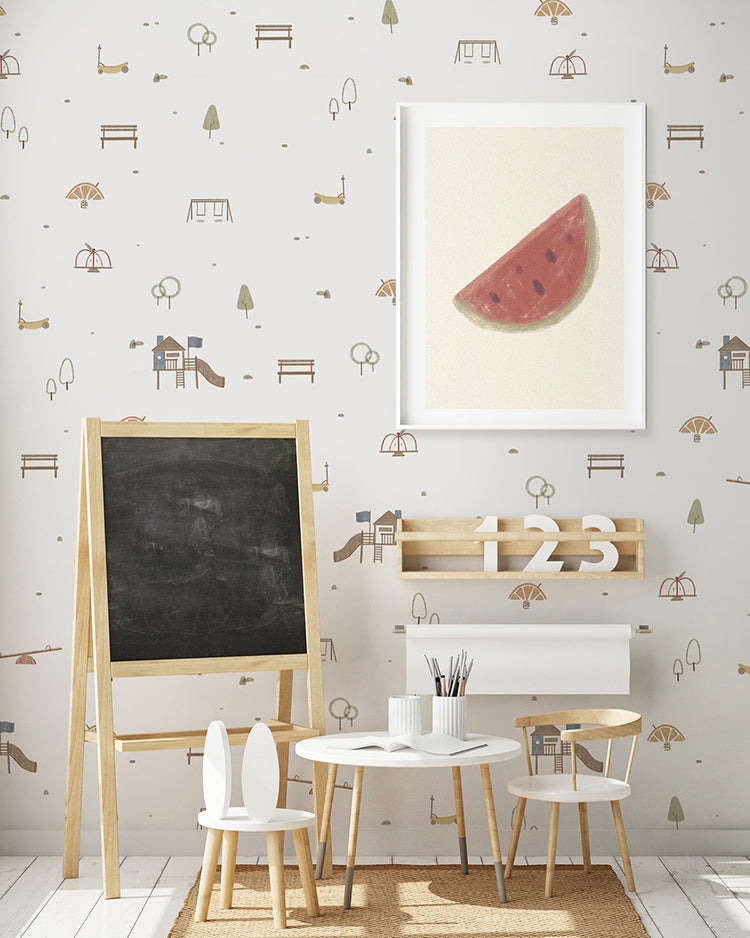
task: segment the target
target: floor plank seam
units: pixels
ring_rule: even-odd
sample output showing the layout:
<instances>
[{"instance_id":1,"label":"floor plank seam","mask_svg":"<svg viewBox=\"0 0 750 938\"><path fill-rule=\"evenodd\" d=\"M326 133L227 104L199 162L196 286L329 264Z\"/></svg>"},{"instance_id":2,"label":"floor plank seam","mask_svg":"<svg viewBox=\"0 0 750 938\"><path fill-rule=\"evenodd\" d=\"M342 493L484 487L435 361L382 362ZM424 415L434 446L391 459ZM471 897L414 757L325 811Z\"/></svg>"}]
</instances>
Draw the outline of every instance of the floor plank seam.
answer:
<instances>
[{"instance_id":1,"label":"floor plank seam","mask_svg":"<svg viewBox=\"0 0 750 938\"><path fill-rule=\"evenodd\" d=\"M130 938L134 931L149 901L152 897L163 875L166 868L170 861L171 857L167 857L155 881L151 887L148 894L143 903L130 929L126 938Z\"/></svg>"},{"instance_id":2,"label":"floor plank seam","mask_svg":"<svg viewBox=\"0 0 750 938\"><path fill-rule=\"evenodd\" d=\"M722 938L718 936L705 917L697 907L682 885L664 862L663 857L658 858L669 875L678 887L705 925L709 932L717 938Z\"/></svg>"},{"instance_id":3,"label":"floor plank seam","mask_svg":"<svg viewBox=\"0 0 750 938\"><path fill-rule=\"evenodd\" d=\"M37 859L37 857L33 857L27 865L18 875L2 894L0 894L0 900L13 888L18 881L26 872Z\"/></svg>"}]
</instances>

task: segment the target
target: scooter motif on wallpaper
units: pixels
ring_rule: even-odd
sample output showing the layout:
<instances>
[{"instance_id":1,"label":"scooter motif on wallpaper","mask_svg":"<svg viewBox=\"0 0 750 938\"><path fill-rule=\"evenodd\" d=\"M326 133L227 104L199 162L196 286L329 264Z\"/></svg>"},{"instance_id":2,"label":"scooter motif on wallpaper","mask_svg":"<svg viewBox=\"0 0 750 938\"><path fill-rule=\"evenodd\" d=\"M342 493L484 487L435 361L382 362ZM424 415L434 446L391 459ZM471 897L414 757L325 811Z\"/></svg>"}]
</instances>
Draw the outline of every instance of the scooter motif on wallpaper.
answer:
<instances>
[{"instance_id":1,"label":"scooter motif on wallpaper","mask_svg":"<svg viewBox=\"0 0 750 938\"><path fill-rule=\"evenodd\" d=\"M695 72L695 65L694 61L680 65L671 65L667 60L668 47L665 43L664 47L663 66L665 74L682 74L689 73L691 74Z\"/></svg>"},{"instance_id":2,"label":"scooter motif on wallpaper","mask_svg":"<svg viewBox=\"0 0 750 938\"><path fill-rule=\"evenodd\" d=\"M342 548L333 552L333 562L340 562L346 559L359 550L359 563L363 562L364 547L373 547L372 561L383 563L383 546L396 546L395 538L398 520L401 516L401 510L387 511L375 521L371 521L371 510L355 512L356 523L367 523L367 530L361 530L352 536Z\"/></svg>"},{"instance_id":3,"label":"scooter motif on wallpaper","mask_svg":"<svg viewBox=\"0 0 750 938\"><path fill-rule=\"evenodd\" d=\"M313 201L317 204L337 205L338 204L343 205L346 197L345 186L345 176L341 175L341 182L342 184L340 193L334 196L326 195L314 191Z\"/></svg>"},{"instance_id":4,"label":"scooter motif on wallpaper","mask_svg":"<svg viewBox=\"0 0 750 938\"><path fill-rule=\"evenodd\" d=\"M431 825L448 825L452 823L457 823L457 815L455 814L444 816L437 815L434 810L435 795L430 795L430 806L429 821Z\"/></svg>"},{"instance_id":5,"label":"scooter motif on wallpaper","mask_svg":"<svg viewBox=\"0 0 750 938\"><path fill-rule=\"evenodd\" d=\"M160 376L165 373L175 374L175 388L185 388L186 384L185 377L186 372L193 372L195 376L195 387L199 387L199 374L210 384L221 389L225 386L225 378L216 374L207 362L195 356L190 356L190 348L201 348L203 344L203 337L187 336L187 348L178 343L172 336L157 335L157 345L152 349L153 359L153 365L152 369L156 374L156 388L160 389Z\"/></svg>"},{"instance_id":6,"label":"scooter motif on wallpaper","mask_svg":"<svg viewBox=\"0 0 750 938\"><path fill-rule=\"evenodd\" d=\"M97 68L98 74L110 74L127 73L129 69L127 61L114 65L105 65L101 59L101 53L102 47L100 43L97 48Z\"/></svg>"},{"instance_id":7,"label":"scooter motif on wallpaper","mask_svg":"<svg viewBox=\"0 0 750 938\"><path fill-rule=\"evenodd\" d=\"M48 316L37 320L27 320L23 318L21 314L22 306L22 301L18 300L18 326L19 330L29 330L48 329L50 324Z\"/></svg>"}]
</instances>

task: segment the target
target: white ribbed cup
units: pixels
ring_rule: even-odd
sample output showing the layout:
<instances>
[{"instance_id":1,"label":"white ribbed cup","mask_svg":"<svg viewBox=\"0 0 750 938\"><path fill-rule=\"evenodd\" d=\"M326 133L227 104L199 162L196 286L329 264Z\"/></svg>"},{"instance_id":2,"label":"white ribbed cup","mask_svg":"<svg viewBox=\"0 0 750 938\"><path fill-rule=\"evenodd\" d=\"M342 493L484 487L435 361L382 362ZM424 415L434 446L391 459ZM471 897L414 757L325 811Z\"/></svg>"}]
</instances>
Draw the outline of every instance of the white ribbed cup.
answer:
<instances>
[{"instance_id":1,"label":"white ribbed cup","mask_svg":"<svg viewBox=\"0 0 750 938\"><path fill-rule=\"evenodd\" d=\"M432 696L432 732L448 735L461 740L466 740L466 697L452 697Z\"/></svg>"},{"instance_id":2,"label":"white ribbed cup","mask_svg":"<svg viewBox=\"0 0 750 938\"><path fill-rule=\"evenodd\" d=\"M397 736L411 734L422 734L421 698L417 695L403 695L388 698L388 730L390 735Z\"/></svg>"}]
</instances>

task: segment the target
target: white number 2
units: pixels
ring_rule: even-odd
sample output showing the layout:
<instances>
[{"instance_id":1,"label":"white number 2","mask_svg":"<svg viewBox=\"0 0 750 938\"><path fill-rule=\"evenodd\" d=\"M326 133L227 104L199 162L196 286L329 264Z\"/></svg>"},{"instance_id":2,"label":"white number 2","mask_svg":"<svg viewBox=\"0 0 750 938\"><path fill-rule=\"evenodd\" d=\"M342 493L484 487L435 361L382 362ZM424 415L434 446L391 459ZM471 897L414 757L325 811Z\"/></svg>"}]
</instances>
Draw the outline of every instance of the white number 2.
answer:
<instances>
[{"instance_id":1,"label":"white number 2","mask_svg":"<svg viewBox=\"0 0 750 938\"><path fill-rule=\"evenodd\" d=\"M559 572L563 565L563 560L550 560L549 558L556 548L558 541L544 541L523 569L528 572ZM536 529L546 532L559 532L559 528L554 519L544 515L525 515L524 520L524 529Z\"/></svg>"},{"instance_id":2,"label":"white number 2","mask_svg":"<svg viewBox=\"0 0 750 938\"><path fill-rule=\"evenodd\" d=\"M591 549L600 551L602 555L601 559L594 561L582 560L579 567L580 572L609 572L614 570L619 560L619 553L614 543L609 541L590 541ZM592 529L604 532L616 532L616 527L613 521L607 516L593 514L582 517L582 530Z\"/></svg>"}]
</instances>

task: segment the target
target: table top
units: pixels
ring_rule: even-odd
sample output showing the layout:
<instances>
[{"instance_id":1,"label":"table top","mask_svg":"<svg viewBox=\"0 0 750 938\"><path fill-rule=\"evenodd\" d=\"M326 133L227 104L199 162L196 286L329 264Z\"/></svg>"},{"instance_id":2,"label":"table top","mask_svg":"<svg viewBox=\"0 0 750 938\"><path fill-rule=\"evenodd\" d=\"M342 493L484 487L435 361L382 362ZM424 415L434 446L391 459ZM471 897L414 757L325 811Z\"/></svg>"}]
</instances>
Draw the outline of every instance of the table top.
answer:
<instances>
[{"instance_id":1,"label":"table top","mask_svg":"<svg viewBox=\"0 0 750 938\"><path fill-rule=\"evenodd\" d=\"M520 754L521 743L508 738L467 733L467 741L483 747L452 755L439 755L423 753L412 749L401 749L390 752L374 747L355 749L330 748L329 744L334 742L338 744L368 736L389 737L388 731L381 732L336 734L305 739L296 743L295 750L300 757L316 762L369 767L412 768L479 765L498 762L514 758Z\"/></svg>"}]
</instances>

